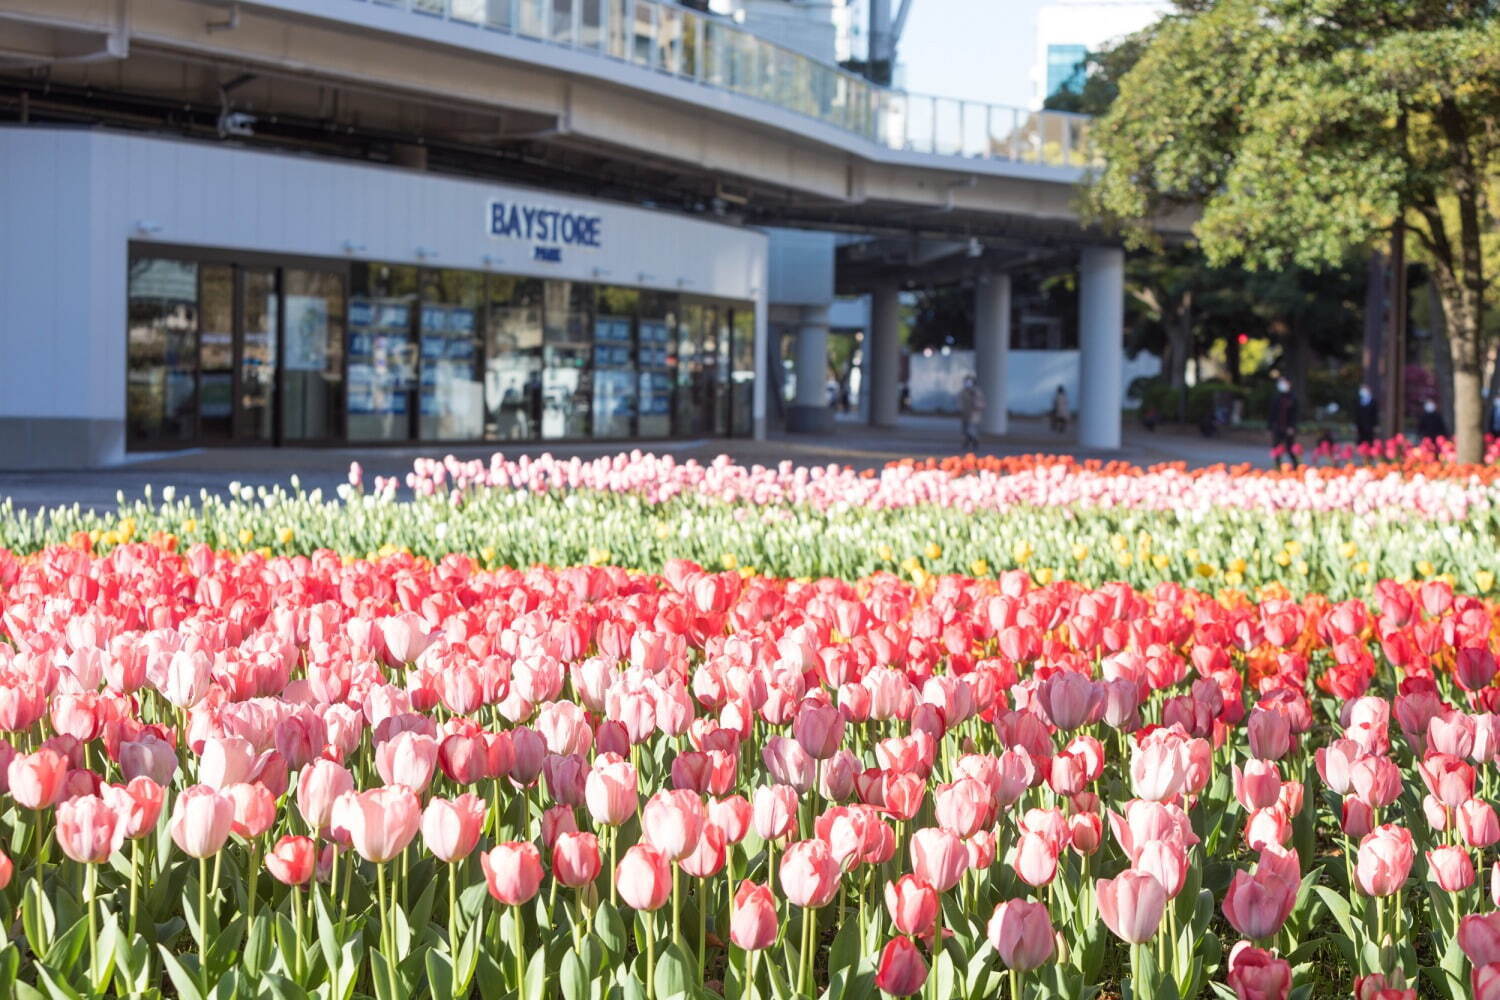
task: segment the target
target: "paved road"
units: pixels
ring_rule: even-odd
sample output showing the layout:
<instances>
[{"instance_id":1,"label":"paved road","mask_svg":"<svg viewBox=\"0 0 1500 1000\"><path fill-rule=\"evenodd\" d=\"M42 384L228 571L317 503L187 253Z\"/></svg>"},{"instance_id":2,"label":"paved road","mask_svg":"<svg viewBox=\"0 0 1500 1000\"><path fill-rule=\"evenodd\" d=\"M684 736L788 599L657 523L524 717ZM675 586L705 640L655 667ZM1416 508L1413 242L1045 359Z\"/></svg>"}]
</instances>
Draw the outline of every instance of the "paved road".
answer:
<instances>
[{"instance_id":1,"label":"paved road","mask_svg":"<svg viewBox=\"0 0 1500 1000\"><path fill-rule=\"evenodd\" d=\"M295 474L306 489L320 487L329 492L345 479L351 459L360 461L369 481L376 475L405 475L416 456L454 454L461 458L488 458L498 449L511 456L551 453L589 458L616 454L632 445L611 443L506 448L493 444L458 447L223 449L201 449L157 455L136 455L123 465L104 470L44 472L0 472L0 497L10 496L23 509L78 503L96 509L113 508L118 491L136 498L148 484L157 490L171 484L181 497L206 490L220 494L231 480L250 485L285 483ZM641 448L706 462L723 453L742 463L772 464L787 459L803 465L834 463L868 469L905 457L939 457L961 453L956 419L906 415L895 429L872 429L853 420L840 420L832 437L780 436L762 441L712 439L655 443ZM1010 435L983 442L980 452L995 455L1069 453L1081 458L1119 458L1139 464L1180 461L1198 467L1221 462L1266 465L1267 451L1258 434L1211 440L1175 430L1150 434L1139 428L1127 428L1123 449L1115 454L1078 449L1072 434L1051 434L1042 420L1014 419Z\"/></svg>"}]
</instances>

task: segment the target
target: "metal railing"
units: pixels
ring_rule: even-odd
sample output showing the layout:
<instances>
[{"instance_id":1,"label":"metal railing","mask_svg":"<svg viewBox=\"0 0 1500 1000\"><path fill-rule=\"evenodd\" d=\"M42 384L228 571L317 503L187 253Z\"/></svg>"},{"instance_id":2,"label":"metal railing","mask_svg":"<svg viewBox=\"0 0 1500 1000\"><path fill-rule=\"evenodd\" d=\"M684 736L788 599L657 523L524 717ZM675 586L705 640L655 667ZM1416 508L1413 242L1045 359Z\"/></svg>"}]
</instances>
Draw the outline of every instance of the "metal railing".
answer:
<instances>
[{"instance_id":1,"label":"metal railing","mask_svg":"<svg viewBox=\"0 0 1500 1000\"><path fill-rule=\"evenodd\" d=\"M723 18L705 15L667 0L356 0L584 51L762 101L827 124L895 150L1058 166L1086 166L1092 162L1088 147L1089 116L914 94L878 86L845 70L767 40Z\"/></svg>"}]
</instances>

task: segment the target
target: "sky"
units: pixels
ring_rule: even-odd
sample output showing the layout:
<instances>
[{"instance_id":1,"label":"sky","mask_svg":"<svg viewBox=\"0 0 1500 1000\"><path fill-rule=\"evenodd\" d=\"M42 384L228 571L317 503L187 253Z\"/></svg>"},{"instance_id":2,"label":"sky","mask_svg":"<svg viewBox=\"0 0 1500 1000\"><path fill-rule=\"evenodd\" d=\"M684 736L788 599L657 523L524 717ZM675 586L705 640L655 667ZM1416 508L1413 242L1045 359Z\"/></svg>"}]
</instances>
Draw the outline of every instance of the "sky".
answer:
<instances>
[{"instance_id":1,"label":"sky","mask_svg":"<svg viewBox=\"0 0 1500 1000\"><path fill-rule=\"evenodd\" d=\"M905 68L904 86L909 91L1021 106L1028 105L1031 95L1030 71L1035 57L1035 13L1044 0L913 0L900 44L899 57ZM893 12L900 0L892 0Z\"/></svg>"}]
</instances>

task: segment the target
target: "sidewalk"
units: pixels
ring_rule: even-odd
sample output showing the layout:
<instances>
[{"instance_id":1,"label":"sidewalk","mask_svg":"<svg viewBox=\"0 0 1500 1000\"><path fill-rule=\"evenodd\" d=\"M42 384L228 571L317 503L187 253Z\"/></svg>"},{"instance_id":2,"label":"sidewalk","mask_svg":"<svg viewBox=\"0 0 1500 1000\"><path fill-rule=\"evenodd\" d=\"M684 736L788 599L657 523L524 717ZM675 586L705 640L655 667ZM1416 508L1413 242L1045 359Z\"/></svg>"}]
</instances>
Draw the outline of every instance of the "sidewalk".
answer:
<instances>
[{"instance_id":1,"label":"sidewalk","mask_svg":"<svg viewBox=\"0 0 1500 1000\"><path fill-rule=\"evenodd\" d=\"M201 489L220 494L231 480L247 485L285 484L295 474L305 489L321 488L328 494L345 481L351 460L361 463L368 484L376 475L405 476L415 457L453 454L461 459L488 458L498 450L510 457L544 454L597 458L637 449L707 462L724 453L743 464L772 464L788 459L799 465L837 464L876 469L893 460L961 455L959 427L955 418L905 414L895 428L877 429L841 415L831 438L784 434L778 430L768 440L708 439L643 443L622 442L513 446L503 442L458 447L422 446L358 448L202 449L132 458L127 464L103 470L47 472L0 472L0 499L9 495L22 510L77 503L92 509L112 509L118 492L135 499L149 483L158 498L162 487L171 485L179 497L196 496ZM979 453L1001 456L1063 452L1080 458L1119 459L1142 465L1181 461L1193 466L1229 463L1269 464L1266 446L1235 437L1208 439L1176 428L1151 434L1138 426L1126 426L1120 452L1101 452L1078 448L1072 428L1065 434L1053 434L1042 418L1012 418L1007 436L982 441Z\"/></svg>"}]
</instances>

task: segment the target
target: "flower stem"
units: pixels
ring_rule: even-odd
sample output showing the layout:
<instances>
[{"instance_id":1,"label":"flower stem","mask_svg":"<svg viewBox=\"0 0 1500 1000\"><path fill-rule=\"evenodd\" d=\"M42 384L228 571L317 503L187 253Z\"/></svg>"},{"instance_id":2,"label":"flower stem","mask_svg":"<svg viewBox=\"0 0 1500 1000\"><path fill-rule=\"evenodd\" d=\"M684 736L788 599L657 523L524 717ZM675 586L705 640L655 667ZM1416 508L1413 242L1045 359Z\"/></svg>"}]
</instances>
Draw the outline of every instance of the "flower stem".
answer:
<instances>
[{"instance_id":1,"label":"flower stem","mask_svg":"<svg viewBox=\"0 0 1500 1000\"><path fill-rule=\"evenodd\" d=\"M525 1000L525 972L524 933L520 906L516 906L511 908L513 913L513 930L515 957L517 976L517 995L520 1000Z\"/></svg>"},{"instance_id":2,"label":"flower stem","mask_svg":"<svg viewBox=\"0 0 1500 1000\"><path fill-rule=\"evenodd\" d=\"M90 958L89 983L102 991L104 984L93 982L98 968L98 937L95 901L97 886L97 864L87 864L86 868L85 881L85 903L88 925Z\"/></svg>"},{"instance_id":3,"label":"flower stem","mask_svg":"<svg viewBox=\"0 0 1500 1000\"><path fill-rule=\"evenodd\" d=\"M201 986L202 993L206 996L208 992L207 939L207 886L209 869L207 857L199 857L198 909L198 926L199 938L198 943Z\"/></svg>"},{"instance_id":4,"label":"flower stem","mask_svg":"<svg viewBox=\"0 0 1500 1000\"><path fill-rule=\"evenodd\" d=\"M128 905L128 931L130 939L133 944L137 929L138 892L139 874L139 863L141 844L140 839L135 839L131 841L130 862L130 873Z\"/></svg>"},{"instance_id":5,"label":"flower stem","mask_svg":"<svg viewBox=\"0 0 1500 1000\"><path fill-rule=\"evenodd\" d=\"M292 970L294 979L299 985L302 978L302 967L304 959L304 919L302 901L299 896L299 888L292 885L289 899L292 906L296 947L293 956Z\"/></svg>"},{"instance_id":6,"label":"flower stem","mask_svg":"<svg viewBox=\"0 0 1500 1000\"><path fill-rule=\"evenodd\" d=\"M654 980L655 958L654 913L645 910L646 930L647 962L646 969L646 1000L653 1000L654 994Z\"/></svg>"}]
</instances>

